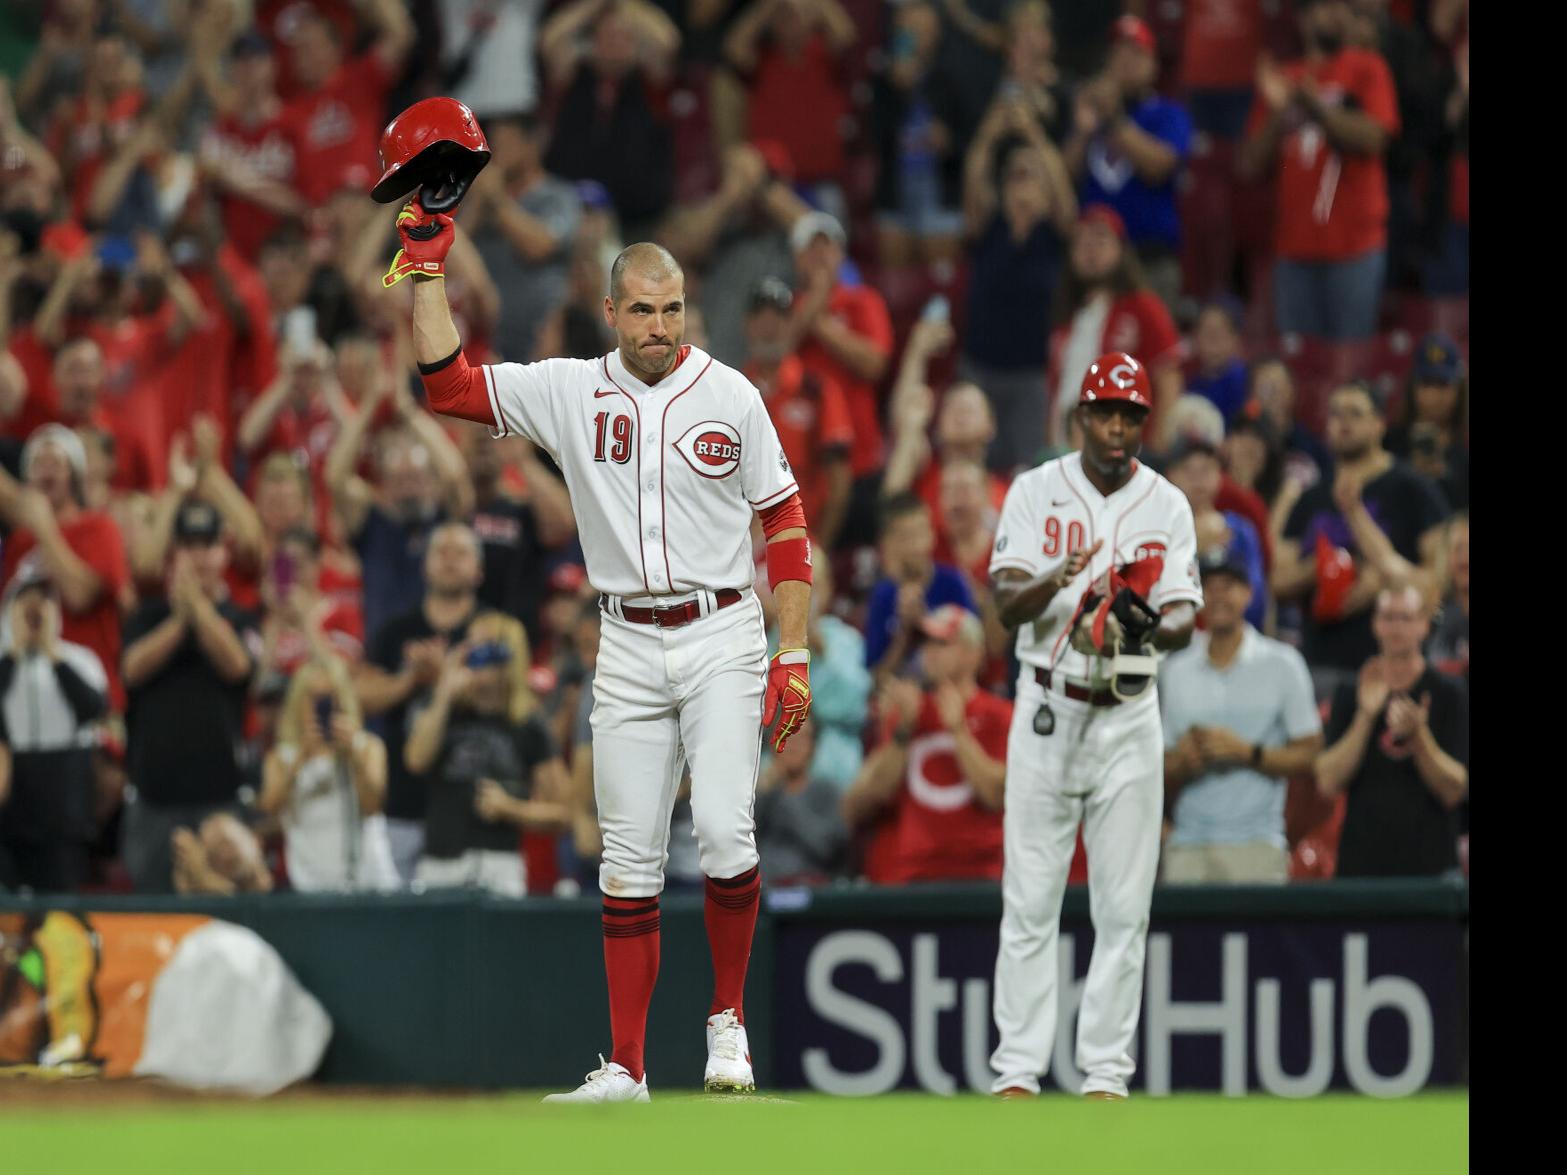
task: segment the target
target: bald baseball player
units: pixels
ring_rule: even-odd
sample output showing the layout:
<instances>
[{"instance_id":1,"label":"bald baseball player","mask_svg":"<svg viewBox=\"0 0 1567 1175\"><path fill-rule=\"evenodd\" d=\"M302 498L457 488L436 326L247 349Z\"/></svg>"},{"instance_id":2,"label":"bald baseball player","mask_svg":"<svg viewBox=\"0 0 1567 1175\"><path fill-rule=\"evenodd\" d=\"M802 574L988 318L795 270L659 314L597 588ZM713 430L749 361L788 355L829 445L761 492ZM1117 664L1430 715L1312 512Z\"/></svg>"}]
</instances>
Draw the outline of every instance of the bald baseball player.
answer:
<instances>
[{"instance_id":1,"label":"bald baseball player","mask_svg":"<svg viewBox=\"0 0 1567 1175\"><path fill-rule=\"evenodd\" d=\"M1051 1058L1057 1023L1059 915L1079 823L1087 852L1094 944L1079 1014L1076 1059L1086 1096L1122 1100L1135 1067L1130 1052L1139 1014L1148 919L1158 857L1163 793L1163 740L1155 680L1158 653L1188 645L1201 597L1192 511L1181 491L1136 459L1152 403L1151 383L1141 363L1125 353L1110 353L1088 367L1075 410L1084 440L1080 450L1018 475L1006 496L989 566L1001 620L1018 631L1016 653L1021 666L1006 765L1002 925L995 977L994 1014L1001 1038L990 1062L997 1075L992 1091L1007 1098L1035 1096Z\"/></svg>"},{"instance_id":2,"label":"bald baseball player","mask_svg":"<svg viewBox=\"0 0 1567 1175\"><path fill-rule=\"evenodd\" d=\"M492 426L496 438L520 434L546 450L563 471L603 621L592 712L594 783L603 841L600 883L612 1050L579 1088L544 1100L594 1103L649 1101L643 1055L646 1018L660 958L659 907L676 789L689 766L692 811L706 885L705 919L716 982L707 1025L706 1089L750 1092L755 1086L744 1021L743 989L761 891L752 811L763 733L777 718L772 744L779 751L808 715L810 702L807 642L811 563L798 487L759 393L742 375L684 341L685 278L671 255L656 243L631 244L614 261L602 310L618 346L603 358L470 366L449 312L442 266L455 229L450 215L428 215L415 198L399 213L400 252L391 269L415 275L413 327L417 359L432 410ZM754 593L749 527L759 513L767 539L768 578L778 604L781 649L768 663L762 609Z\"/></svg>"}]
</instances>

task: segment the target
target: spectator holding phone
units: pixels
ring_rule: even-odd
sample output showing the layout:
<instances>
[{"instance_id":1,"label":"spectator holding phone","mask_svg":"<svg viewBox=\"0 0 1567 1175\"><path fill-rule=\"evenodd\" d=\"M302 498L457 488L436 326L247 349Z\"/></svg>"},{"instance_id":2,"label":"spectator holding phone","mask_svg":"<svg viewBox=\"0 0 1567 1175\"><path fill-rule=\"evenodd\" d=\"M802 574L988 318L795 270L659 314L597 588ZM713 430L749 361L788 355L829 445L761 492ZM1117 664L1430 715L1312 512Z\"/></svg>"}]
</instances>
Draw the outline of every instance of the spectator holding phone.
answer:
<instances>
[{"instance_id":1,"label":"spectator holding phone","mask_svg":"<svg viewBox=\"0 0 1567 1175\"><path fill-rule=\"evenodd\" d=\"M90 648L61 639L61 610L56 590L35 566L20 573L7 592L0 657L0 722L10 754L10 796L0 793L0 857L10 857L14 873L10 884L29 887L40 893L64 893L79 889L88 879L89 847L95 836L92 748L95 742L92 723L106 712L107 679L102 663Z\"/></svg>"},{"instance_id":2,"label":"spectator holding phone","mask_svg":"<svg viewBox=\"0 0 1567 1175\"><path fill-rule=\"evenodd\" d=\"M967 320L960 372L987 393L999 426L989 457L991 468L1005 472L1035 462L1046 439L1048 393L1045 384L1052 302L1078 206L1066 165L1044 131L1035 112L1020 96L996 102L983 119L965 155L963 187L964 220L971 266Z\"/></svg>"},{"instance_id":3,"label":"spectator holding phone","mask_svg":"<svg viewBox=\"0 0 1567 1175\"><path fill-rule=\"evenodd\" d=\"M934 561L936 539L929 508L916 495L904 493L882 501L880 552L884 575L871 592L865 620L865 663L879 682L901 672L915 650L921 625L930 611L950 602L977 613L977 605L963 574L953 566Z\"/></svg>"},{"instance_id":4,"label":"spectator holding phone","mask_svg":"<svg viewBox=\"0 0 1567 1175\"><path fill-rule=\"evenodd\" d=\"M565 832L572 827L569 780L527 683L529 661L525 634L516 620L492 612L472 623L466 640L446 654L431 700L413 723L403 755L408 771L426 778L429 792L424 847L414 880L427 888L474 887L503 896L520 897L526 893L526 869L519 847L519 829Z\"/></svg>"},{"instance_id":5,"label":"spectator holding phone","mask_svg":"<svg viewBox=\"0 0 1567 1175\"><path fill-rule=\"evenodd\" d=\"M126 704L119 670L121 646L121 605L129 599L130 573L122 535L109 514L85 509L86 452L77 434L60 424L41 426L29 439L21 454L22 485L0 469L0 516L11 528L0 556L0 581L9 582L25 564L39 567L60 593L63 639L92 648L108 671L110 708L119 713Z\"/></svg>"},{"instance_id":6,"label":"spectator holding phone","mask_svg":"<svg viewBox=\"0 0 1567 1175\"><path fill-rule=\"evenodd\" d=\"M386 748L379 738L363 728L359 704L344 664L331 657L310 661L294 674L279 717L277 741L263 763L263 785L256 805L264 812L277 814L283 827L286 869L292 889L302 892L386 891L399 887L382 808L387 780Z\"/></svg>"},{"instance_id":7,"label":"spectator holding phone","mask_svg":"<svg viewBox=\"0 0 1567 1175\"><path fill-rule=\"evenodd\" d=\"M350 666L360 661L364 651L364 632L362 612L355 593L323 590L320 541L314 530L299 526L285 533L270 560L260 586L265 611L261 629L260 678L273 673L291 675L313 657L329 656Z\"/></svg>"},{"instance_id":8,"label":"spectator holding phone","mask_svg":"<svg viewBox=\"0 0 1567 1175\"><path fill-rule=\"evenodd\" d=\"M1413 371L1401 405L1397 422L1388 430L1387 451L1407 461L1418 472L1435 481L1454 511L1469 508L1469 463L1468 430L1469 387L1456 344L1445 335L1433 334L1421 341Z\"/></svg>"}]
</instances>

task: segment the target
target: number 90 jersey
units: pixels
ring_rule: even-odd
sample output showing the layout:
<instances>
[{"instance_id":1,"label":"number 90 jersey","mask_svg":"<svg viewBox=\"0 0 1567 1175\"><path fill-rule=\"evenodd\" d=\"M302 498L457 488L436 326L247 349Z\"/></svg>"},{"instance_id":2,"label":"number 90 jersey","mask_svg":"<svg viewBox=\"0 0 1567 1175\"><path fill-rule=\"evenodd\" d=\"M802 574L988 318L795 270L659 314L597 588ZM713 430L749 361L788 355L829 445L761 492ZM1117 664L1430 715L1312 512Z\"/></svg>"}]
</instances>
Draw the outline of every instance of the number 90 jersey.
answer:
<instances>
[{"instance_id":1,"label":"number 90 jersey","mask_svg":"<svg viewBox=\"0 0 1567 1175\"><path fill-rule=\"evenodd\" d=\"M1080 654L1071 647L1069 625L1086 590L1111 569L1151 555L1163 559L1163 568L1148 601L1157 610L1176 601L1189 601L1200 608L1202 600L1193 515L1185 496L1172 484L1139 461L1127 483L1106 499L1084 474L1080 453L1073 453L1018 475L1009 489L1002 510L989 567L992 576L1005 567L1018 569L1033 577L1058 570L1073 551L1104 543L1087 568L1055 596L1042 616L1019 627L1015 655L1026 666L1057 670L1075 681L1107 682L1109 661Z\"/></svg>"},{"instance_id":2,"label":"number 90 jersey","mask_svg":"<svg viewBox=\"0 0 1567 1175\"><path fill-rule=\"evenodd\" d=\"M544 448L563 472L577 522L589 582L600 592L633 597L749 587L753 580L750 528L753 511L776 506L797 490L797 484L759 392L745 377L695 347L683 347L679 364L656 385L647 386L627 371L617 350L598 360L550 359L530 364L506 363L482 367L498 437L520 435Z\"/></svg>"}]
</instances>

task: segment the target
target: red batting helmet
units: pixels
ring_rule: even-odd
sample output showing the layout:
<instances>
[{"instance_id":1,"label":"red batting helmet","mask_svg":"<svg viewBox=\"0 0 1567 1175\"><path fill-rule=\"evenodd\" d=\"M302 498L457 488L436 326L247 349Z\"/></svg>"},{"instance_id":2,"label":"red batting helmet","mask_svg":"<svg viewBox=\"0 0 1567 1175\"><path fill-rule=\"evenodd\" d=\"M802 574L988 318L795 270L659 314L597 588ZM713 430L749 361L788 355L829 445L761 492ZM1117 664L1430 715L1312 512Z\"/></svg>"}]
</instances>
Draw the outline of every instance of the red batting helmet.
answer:
<instances>
[{"instance_id":1,"label":"red batting helmet","mask_svg":"<svg viewBox=\"0 0 1567 1175\"><path fill-rule=\"evenodd\" d=\"M419 188L421 205L430 213L449 212L457 207L476 175L488 162L492 153L472 111L465 104L449 97L431 97L408 107L388 124L382 133L379 150L384 172L371 194L380 203L394 203Z\"/></svg>"},{"instance_id":2,"label":"red batting helmet","mask_svg":"<svg viewBox=\"0 0 1567 1175\"><path fill-rule=\"evenodd\" d=\"M1153 405L1151 385L1145 367L1134 358L1125 352L1112 352L1101 356L1089 366L1081 384L1079 404L1107 401L1125 401L1151 410Z\"/></svg>"}]
</instances>

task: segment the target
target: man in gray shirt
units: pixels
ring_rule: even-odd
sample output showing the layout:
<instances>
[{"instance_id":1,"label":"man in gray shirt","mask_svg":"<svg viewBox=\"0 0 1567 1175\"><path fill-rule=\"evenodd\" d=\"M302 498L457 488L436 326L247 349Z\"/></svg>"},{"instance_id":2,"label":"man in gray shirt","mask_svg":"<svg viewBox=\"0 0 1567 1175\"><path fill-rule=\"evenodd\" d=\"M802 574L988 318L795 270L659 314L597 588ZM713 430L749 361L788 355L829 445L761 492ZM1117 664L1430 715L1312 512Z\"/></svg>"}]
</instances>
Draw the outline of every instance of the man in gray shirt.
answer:
<instances>
[{"instance_id":1,"label":"man in gray shirt","mask_svg":"<svg viewBox=\"0 0 1567 1175\"><path fill-rule=\"evenodd\" d=\"M1322 744L1321 722L1306 664L1297 650L1261 634L1243 619L1252 595L1248 572L1238 552L1221 548L1205 552L1199 559L1203 587L1205 631L1195 634L1189 647L1171 655L1160 669L1160 698L1165 738L1166 812L1174 827L1165 847L1162 874L1164 883L1282 883L1287 880L1288 856L1284 816L1287 778L1307 775Z\"/></svg>"},{"instance_id":2,"label":"man in gray shirt","mask_svg":"<svg viewBox=\"0 0 1567 1175\"><path fill-rule=\"evenodd\" d=\"M492 152L491 162L478 176L464 202L462 225L470 234L500 294L500 317L492 340L503 361L526 362L545 357L534 354L539 327L566 301L571 249L581 215L581 202L574 185L548 173L543 169L544 131L532 114L508 113L479 116Z\"/></svg>"}]
</instances>

